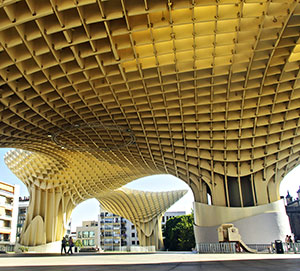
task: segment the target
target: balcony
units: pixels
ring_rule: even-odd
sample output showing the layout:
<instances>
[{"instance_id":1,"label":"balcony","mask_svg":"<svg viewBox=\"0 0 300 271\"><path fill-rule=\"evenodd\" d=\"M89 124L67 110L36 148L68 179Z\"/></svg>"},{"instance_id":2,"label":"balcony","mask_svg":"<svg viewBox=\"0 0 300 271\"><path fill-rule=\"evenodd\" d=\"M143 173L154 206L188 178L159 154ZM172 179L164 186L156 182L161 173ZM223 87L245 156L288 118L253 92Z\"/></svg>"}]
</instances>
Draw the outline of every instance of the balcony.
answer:
<instances>
[{"instance_id":1,"label":"balcony","mask_svg":"<svg viewBox=\"0 0 300 271\"><path fill-rule=\"evenodd\" d=\"M8 220L11 221L12 220L12 216L10 215L0 215L0 219L4 220Z\"/></svg>"},{"instance_id":2,"label":"balcony","mask_svg":"<svg viewBox=\"0 0 300 271\"><path fill-rule=\"evenodd\" d=\"M1 227L0 225L0 233L6 233L10 234L11 232L11 227L7 227L3 226Z\"/></svg>"},{"instance_id":3,"label":"balcony","mask_svg":"<svg viewBox=\"0 0 300 271\"><path fill-rule=\"evenodd\" d=\"M0 195L6 196L6 197L10 198L14 198L14 194L10 192L8 192L4 190L0 189Z\"/></svg>"},{"instance_id":4,"label":"balcony","mask_svg":"<svg viewBox=\"0 0 300 271\"><path fill-rule=\"evenodd\" d=\"M113 245L112 241L111 243L107 242L103 242L99 244L102 246L112 246Z\"/></svg>"},{"instance_id":5,"label":"balcony","mask_svg":"<svg viewBox=\"0 0 300 271\"><path fill-rule=\"evenodd\" d=\"M0 207L4 207L5 209L12 210L13 209L13 205L5 202L0 202Z\"/></svg>"},{"instance_id":6,"label":"balcony","mask_svg":"<svg viewBox=\"0 0 300 271\"><path fill-rule=\"evenodd\" d=\"M112 231L114 229L112 228L105 227L104 230L107 231Z\"/></svg>"},{"instance_id":7,"label":"balcony","mask_svg":"<svg viewBox=\"0 0 300 271\"><path fill-rule=\"evenodd\" d=\"M10 244L10 240L8 239L2 239L4 240L0 240L0 245Z\"/></svg>"}]
</instances>

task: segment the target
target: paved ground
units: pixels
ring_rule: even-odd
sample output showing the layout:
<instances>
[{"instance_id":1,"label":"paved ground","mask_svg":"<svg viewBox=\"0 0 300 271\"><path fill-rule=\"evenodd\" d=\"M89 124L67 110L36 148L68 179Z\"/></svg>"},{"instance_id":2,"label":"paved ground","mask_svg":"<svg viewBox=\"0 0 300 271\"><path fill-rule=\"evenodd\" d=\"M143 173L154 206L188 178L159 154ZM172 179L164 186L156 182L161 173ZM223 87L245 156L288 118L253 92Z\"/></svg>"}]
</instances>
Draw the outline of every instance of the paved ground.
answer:
<instances>
[{"instance_id":1,"label":"paved ground","mask_svg":"<svg viewBox=\"0 0 300 271\"><path fill-rule=\"evenodd\" d=\"M258 254L202 254L180 253L157 253L155 254L112 254L108 255L104 254L92 255L58 256L56 255L19 255L0 256L0 271L57 271L129 271L133 270L150 271L202 271L248 271L252 270L275 271L300 271L300 255Z\"/></svg>"}]
</instances>

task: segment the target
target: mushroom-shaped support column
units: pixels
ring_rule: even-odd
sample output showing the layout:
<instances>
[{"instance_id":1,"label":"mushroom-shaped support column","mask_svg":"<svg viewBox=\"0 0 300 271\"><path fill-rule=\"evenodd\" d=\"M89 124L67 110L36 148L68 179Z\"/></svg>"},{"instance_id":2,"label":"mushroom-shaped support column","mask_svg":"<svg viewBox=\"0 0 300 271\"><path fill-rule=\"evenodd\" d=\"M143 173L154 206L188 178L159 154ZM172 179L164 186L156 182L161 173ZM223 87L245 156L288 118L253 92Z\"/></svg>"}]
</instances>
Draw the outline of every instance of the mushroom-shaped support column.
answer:
<instances>
[{"instance_id":1,"label":"mushroom-shaped support column","mask_svg":"<svg viewBox=\"0 0 300 271\"><path fill-rule=\"evenodd\" d=\"M188 192L184 190L161 192L147 192L128 189L123 187L117 190L113 191L98 199L103 207L110 212L121 216L131 221L135 226L137 230L140 244L142 246L155 246L156 250L163 249L163 245L161 225L161 220L164 212L172 205Z\"/></svg>"},{"instance_id":2,"label":"mushroom-shaped support column","mask_svg":"<svg viewBox=\"0 0 300 271\"><path fill-rule=\"evenodd\" d=\"M5 158L5 161L8 167L15 173L18 178L22 180L27 187L30 195L30 199L26 219L24 223L19 241L20 244L31 247L39 246L58 241L60 241L66 230L67 223L76 204L72 195L74 188L70 187L64 180L57 177L62 170L63 172L65 166L63 162L56 158L40 153L35 153L19 150L9 151Z\"/></svg>"}]
</instances>

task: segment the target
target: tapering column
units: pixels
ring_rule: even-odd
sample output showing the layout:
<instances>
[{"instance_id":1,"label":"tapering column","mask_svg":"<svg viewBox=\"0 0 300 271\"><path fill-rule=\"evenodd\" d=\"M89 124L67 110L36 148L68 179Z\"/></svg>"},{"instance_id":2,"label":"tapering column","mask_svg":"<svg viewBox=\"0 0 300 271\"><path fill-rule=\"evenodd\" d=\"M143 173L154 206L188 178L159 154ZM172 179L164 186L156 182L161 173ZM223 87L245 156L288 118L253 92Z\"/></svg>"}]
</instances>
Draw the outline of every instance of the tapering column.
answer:
<instances>
[{"instance_id":1,"label":"tapering column","mask_svg":"<svg viewBox=\"0 0 300 271\"><path fill-rule=\"evenodd\" d=\"M21 232L20 240L20 244L27 246L33 246L44 245L51 242L60 241L65 233L67 223L70 218L72 210L75 206L70 197L62 188L42 189L34 185L29 186L30 194L30 201L26 219Z\"/></svg>"},{"instance_id":2,"label":"tapering column","mask_svg":"<svg viewBox=\"0 0 300 271\"><path fill-rule=\"evenodd\" d=\"M179 190L180 191L157 192L148 192L133 190L125 188L121 188L98 198L102 206L108 211L121 216L131 221L135 226L137 230L139 241L141 246L155 246L156 251L163 249L163 243L161 225L162 216L165 211L178 200L187 193L187 191Z\"/></svg>"},{"instance_id":3,"label":"tapering column","mask_svg":"<svg viewBox=\"0 0 300 271\"><path fill-rule=\"evenodd\" d=\"M258 173L242 177L231 177L214 174L217 181L208 182L201 180L198 186L201 189L195 189L191 186L194 192L202 195L195 197L194 208L194 228L196 243L207 242L218 242L217 228L222 224L228 223L232 223L238 228L242 238L245 243L267 244L277 239L284 240L285 235L291 234L288 218L285 211L284 201L280 200L276 189L268 189L271 185L275 187L273 184L273 179L267 180L263 180ZM212 198L209 206L207 199L208 195Z\"/></svg>"},{"instance_id":4,"label":"tapering column","mask_svg":"<svg viewBox=\"0 0 300 271\"><path fill-rule=\"evenodd\" d=\"M135 226L137 230L139 241L140 246L155 246L156 250L162 250L164 247L162 235L161 223L162 219L162 214L160 214L150 221L146 223L135 223Z\"/></svg>"}]
</instances>

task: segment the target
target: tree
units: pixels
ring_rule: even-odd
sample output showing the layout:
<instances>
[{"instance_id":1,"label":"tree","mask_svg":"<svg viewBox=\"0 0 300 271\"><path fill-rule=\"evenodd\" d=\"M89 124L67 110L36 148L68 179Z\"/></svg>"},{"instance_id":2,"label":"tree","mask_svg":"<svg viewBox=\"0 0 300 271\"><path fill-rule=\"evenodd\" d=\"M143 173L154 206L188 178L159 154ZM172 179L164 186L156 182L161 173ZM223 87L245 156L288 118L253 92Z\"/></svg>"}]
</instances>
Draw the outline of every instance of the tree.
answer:
<instances>
[{"instance_id":1,"label":"tree","mask_svg":"<svg viewBox=\"0 0 300 271\"><path fill-rule=\"evenodd\" d=\"M193 214L189 215L185 215L171 218L167 221L163 230L164 237L164 241L165 249L171 250L182 251L189 251L195 247L195 242L193 228Z\"/></svg>"},{"instance_id":2,"label":"tree","mask_svg":"<svg viewBox=\"0 0 300 271\"><path fill-rule=\"evenodd\" d=\"M78 238L75 242L75 247L78 247L80 249L83 245L81 240L79 239Z\"/></svg>"}]
</instances>

